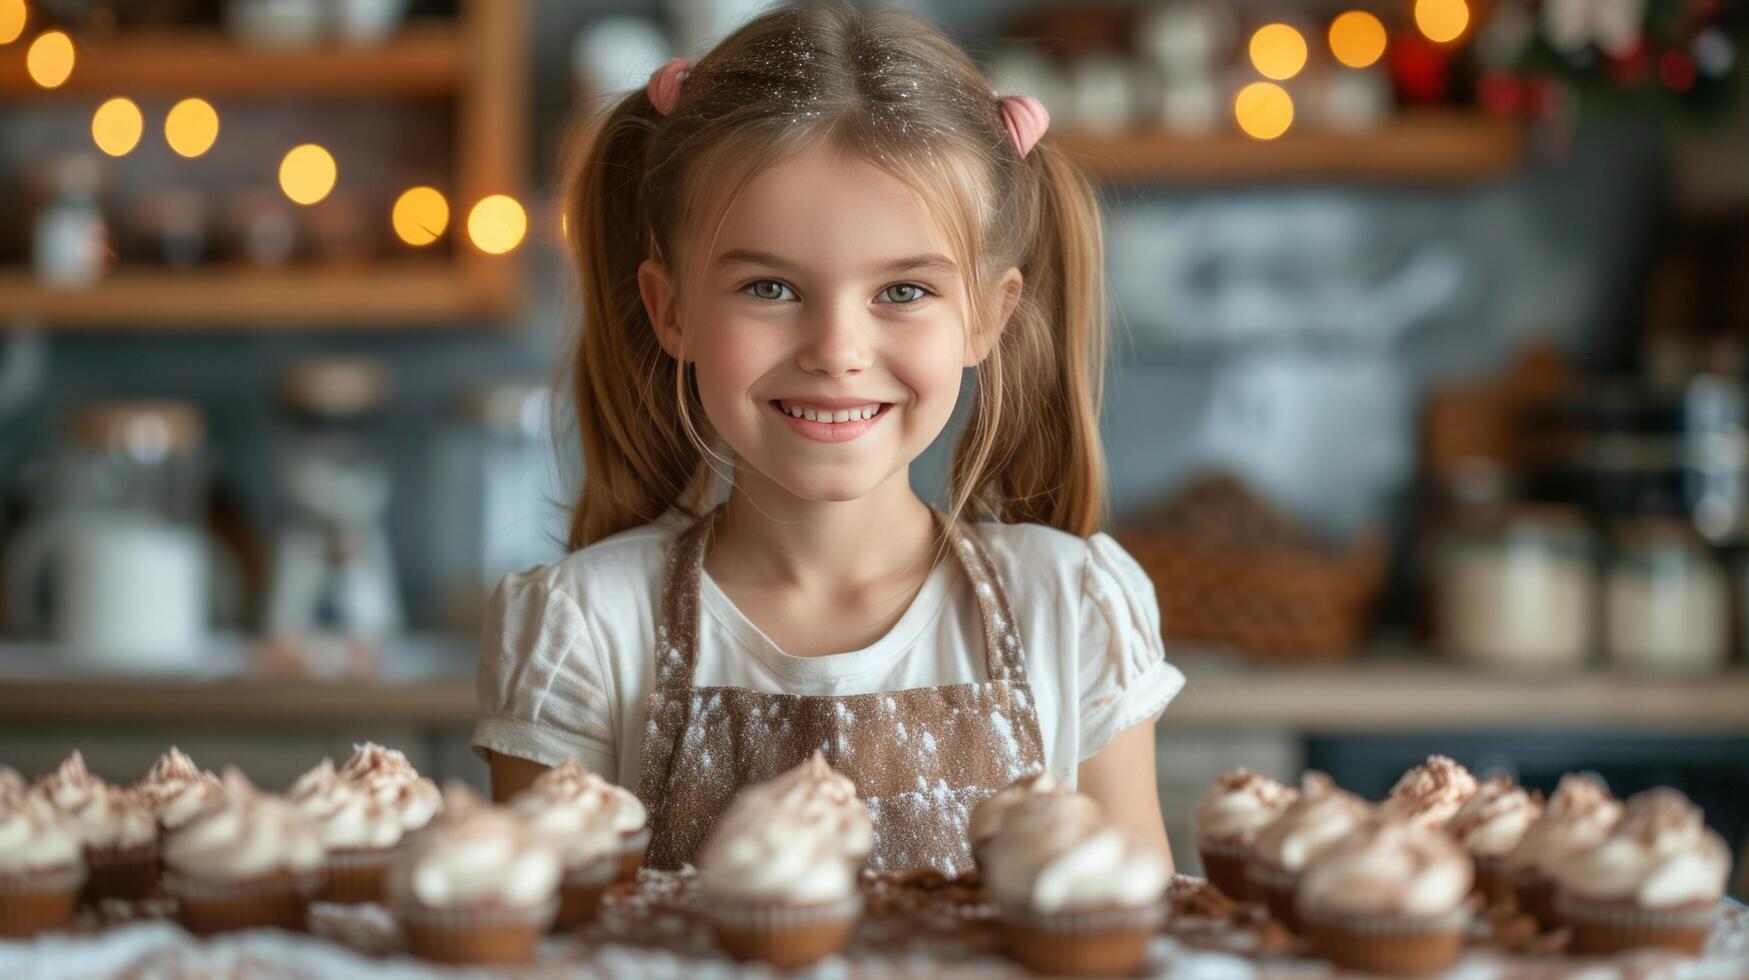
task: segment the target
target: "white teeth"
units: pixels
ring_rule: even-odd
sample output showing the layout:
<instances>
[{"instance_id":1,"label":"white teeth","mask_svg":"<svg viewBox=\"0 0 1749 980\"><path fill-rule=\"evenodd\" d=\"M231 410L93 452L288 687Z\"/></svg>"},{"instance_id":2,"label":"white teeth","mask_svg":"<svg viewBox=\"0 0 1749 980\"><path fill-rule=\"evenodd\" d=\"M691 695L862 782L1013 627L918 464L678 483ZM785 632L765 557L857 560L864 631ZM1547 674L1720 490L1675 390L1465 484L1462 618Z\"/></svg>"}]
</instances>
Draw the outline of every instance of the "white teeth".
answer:
<instances>
[{"instance_id":1,"label":"white teeth","mask_svg":"<svg viewBox=\"0 0 1749 980\"><path fill-rule=\"evenodd\" d=\"M821 410L780 401L781 409L792 416L812 421L834 424L868 419L879 413L880 407L878 403L850 409L842 409L833 411Z\"/></svg>"}]
</instances>

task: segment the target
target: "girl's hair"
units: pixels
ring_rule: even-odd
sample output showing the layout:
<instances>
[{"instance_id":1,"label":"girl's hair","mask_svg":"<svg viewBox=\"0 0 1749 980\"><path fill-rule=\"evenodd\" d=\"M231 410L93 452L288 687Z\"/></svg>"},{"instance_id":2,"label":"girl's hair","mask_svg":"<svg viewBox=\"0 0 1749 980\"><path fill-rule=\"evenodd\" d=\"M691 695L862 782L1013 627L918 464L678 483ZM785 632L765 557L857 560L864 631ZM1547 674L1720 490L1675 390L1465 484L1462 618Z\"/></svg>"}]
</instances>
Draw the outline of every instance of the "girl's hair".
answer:
<instances>
[{"instance_id":1,"label":"girl's hair","mask_svg":"<svg viewBox=\"0 0 1749 980\"><path fill-rule=\"evenodd\" d=\"M968 331L992 330L999 312L983 299L1006 268L1018 266L1025 280L1017 306L991 353L978 365L972 417L954 452L948 517L1042 523L1086 538L1104 524L1105 464L1098 431L1106 347L1100 219L1089 183L1047 136L1022 158L1008 136L995 95L968 56L925 20L894 9L861 9L842 3L778 7L743 25L693 66L669 115L659 115L641 87L580 126L564 204L585 308L572 381L586 473L568 533L573 550L659 517L671 507L700 517L715 491L709 459L719 445L698 396L692 368L661 348L640 296L636 269L645 258L659 257L677 271L682 249L701 247L689 231L714 228L740 188L770 163L823 144L857 154L914 187L953 239L970 299Z\"/></svg>"}]
</instances>

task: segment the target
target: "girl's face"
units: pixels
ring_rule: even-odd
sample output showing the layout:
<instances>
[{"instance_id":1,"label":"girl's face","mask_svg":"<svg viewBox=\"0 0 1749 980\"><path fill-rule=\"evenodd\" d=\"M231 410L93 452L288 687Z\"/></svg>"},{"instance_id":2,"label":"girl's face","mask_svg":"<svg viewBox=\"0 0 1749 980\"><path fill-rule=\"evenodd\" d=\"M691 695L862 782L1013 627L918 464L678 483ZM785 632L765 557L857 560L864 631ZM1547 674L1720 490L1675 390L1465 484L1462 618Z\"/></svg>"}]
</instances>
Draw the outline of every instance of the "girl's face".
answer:
<instances>
[{"instance_id":1,"label":"girl's face","mask_svg":"<svg viewBox=\"0 0 1749 980\"><path fill-rule=\"evenodd\" d=\"M950 241L920 197L907 184L851 154L820 147L782 161L757 174L729 206L713 244L707 230L685 242L681 281L654 259L643 263L639 277L646 308L666 351L696 363L699 392L710 420L744 465L799 498L823 502L860 499L895 475L908 480L908 467L944 429L955 406L963 369L981 362L999 331L978 342L969 337L968 300ZM998 329L1019 295L1020 273L1010 268L985 300L999 304Z\"/></svg>"}]
</instances>

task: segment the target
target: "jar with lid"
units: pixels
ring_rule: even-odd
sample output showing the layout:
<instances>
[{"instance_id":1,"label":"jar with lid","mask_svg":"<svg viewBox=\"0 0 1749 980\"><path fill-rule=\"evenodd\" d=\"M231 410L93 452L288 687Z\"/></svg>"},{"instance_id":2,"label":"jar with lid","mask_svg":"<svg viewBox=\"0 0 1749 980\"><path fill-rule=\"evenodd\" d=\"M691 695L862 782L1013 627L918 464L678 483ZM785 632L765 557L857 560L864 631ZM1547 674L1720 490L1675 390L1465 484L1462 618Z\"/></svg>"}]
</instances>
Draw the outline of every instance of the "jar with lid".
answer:
<instances>
[{"instance_id":1,"label":"jar with lid","mask_svg":"<svg viewBox=\"0 0 1749 980\"><path fill-rule=\"evenodd\" d=\"M1594 647L1596 604L1595 538L1576 508L1559 505L1503 504L1468 513L1449 528L1436 550L1434 565L1434 605L1439 647L1449 657L1479 665L1518 670L1555 670L1581 667Z\"/></svg>"},{"instance_id":2,"label":"jar with lid","mask_svg":"<svg viewBox=\"0 0 1749 980\"><path fill-rule=\"evenodd\" d=\"M1606 601L1607 647L1612 663L1648 671L1699 672L1720 668L1728 656L1729 628L1728 586L1723 572L1710 549L1686 520L1670 517L1646 517L1620 523L1615 530L1615 546L1607 577Z\"/></svg>"}]
</instances>

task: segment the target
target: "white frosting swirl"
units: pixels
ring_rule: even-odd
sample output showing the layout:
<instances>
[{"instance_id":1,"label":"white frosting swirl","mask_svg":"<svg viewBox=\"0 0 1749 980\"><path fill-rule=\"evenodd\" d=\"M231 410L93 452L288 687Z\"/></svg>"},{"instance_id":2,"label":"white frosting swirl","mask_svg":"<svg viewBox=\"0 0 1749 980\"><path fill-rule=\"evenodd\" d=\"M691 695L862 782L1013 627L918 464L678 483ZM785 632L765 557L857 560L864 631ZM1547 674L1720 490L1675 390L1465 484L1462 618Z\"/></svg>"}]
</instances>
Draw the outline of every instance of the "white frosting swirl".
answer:
<instances>
[{"instance_id":1,"label":"white frosting swirl","mask_svg":"<svg viewBox=\"0 0 1749 980\"><path fill-rule=\"evenodd\" d=\"M1454 911L1466 898L1473 882L1473 861L1447 834L1417 823L1385 818L1373 819L1322 852L1304 867L1295 892L1299 907L1343 913L1435 917Z\"/></svg>"},{"instance_id":2,"label":"white frosting swirl","mask_svg":"<svg viewBox=\"0 0 1749 980\"><path fill-rule=\"evenodd\" d=\"M38 781L33 791L70 820L87 848L98 850L131 849L151 844L156 838L156 826L147 805L128 791L110 785L89 773L81 753L76 750L54 770Z\"/></svg>"},{"instance_id":3,"label":"white frosting swirl","mask_svg":"<svg viewBox=\"0 0 1749 980\"><path fill-rule=\"evenodd\" d=\"M159 827L166 831L179 827L191 819L220 788L218 778L210 772L199 769L188 756L173 746L157 760L147 774L134 784L133 789L153 810Z\"/></svg>"},{"instance_id":4,"label":"white frosting swirl","mask_svg":"<svg viewBox=\"0 0 1749 980\"><path fill-rule=\"evenodd\" d=\"M405 830L416 830L428 824L442 807L443 795L432 780L420 776L402 752L368 742L354 747L354 752L340 770L340 776L362 787L380 803L398 816Z\"/></svg>"},{"instance_id":5,"label":"white frosting swirl","mask_svg":"<svg viewBox=\"0 0 1749 980\"><path fill-rule=\"evenodd\" d=\"M711 893L724 896L775 899L798 904L830 901L849 896L855 889L856 867L828 824L802 812L756 800L741 800L732 806L701 855L699 867L702 885Z\"/></svg>"},{"instance_id":6,"label":"white frosting swirl","mask_svg":"<svg viewBox=\"0 0 1749 980\"><path fill-rule=\"evenodd\" d=\"M8 784L0 788L0 873L15 873L43 871L80 867L82 863L82 839L70 820L40 795Z\"/></svg>"},{"instance_id":7,"label":"white frosting swirl","mask_svg":"<svg viewBox=\"0 0 1749 980\"><path fill-rule=\"evenodd\" d=\"M340 778L330 759L324 759L290 786L287 796L313 823L325 847L331 850L379 850L393 847L404 836L400 817L384 806L360 786Z\"/></svg>"},{"instance_id":8,"label":"white frosting swirl","mask_svg":"<svg viewBox=\"0 0 1749 980\"><path fill-rule=\"evenodd\" d=\"M524 793L541 796L553 800L563 800L574 806L584 807L605 814L614 833L623 836L636 834L647 825L647 810L635 794L604 779L574 760L567 761L541 774Z\"/></svg>"},{"instance_id":9,"label":"white frosting swirl","mask_svg":"<svg viewBox=\"0 0 1749 980\"><path fill-rule=\"evenodd\" d=\"M17 770L5 765L0 765L0 793L12 791L23 791L28 789L28 783Z\"/></svg>"},{"instance_id":10,"label":"white frosting swirl","mask_svg":"<svg viewBox=\"0 0 1749 980\"><path fill-rule=\"evenodd\" d=\"M1283 872L1298 873L1315 856L1358 827L1369 818L1372 808L1362 797L1338 788L1325 773L1309 772L1302 776L1299 796L1284 809L1279 817L1258 834L1252 845L1252 856L1255 861Z\"/></svg>"},{"instance_id":11,"label":"white frosting swirl","mask_svg":"<svg viewBox=\"0 0 1749 980\"><path fill-rule=\"evenodd\" d=\"M1618 823L1597 847L1572 855L1551 868L1553 876L1562 892L1590 900L1631 901L1643 908L1664 908L1716 901L1723 895L1731 864L1730 850L1720 835L1706 827L1703 812L1676 789L1660 788L1630 796Z\"/></svg>"},{"instance_id":12,"label":"white frosting swirl","mask_svg":"<svg viewBox=\"0 0 1749 980\"><path fill-rule=\"evenodd\" d=\"M1482 782L1476 791L1452 816L1445 829L1474 856L1485 858L1503 858L1516 847L1531 824L1540 816L1542 809L1540 797L1534 798L1508 775L1497 775Z\"/></svg>"},{"instance_id":13,"label":"white frosting swirl","mask_svg":"<svg viewBox=\"0 0 1749 980\"><path fill-rule=\"evenodd\" d=\"M559 854L550 841L507 808L488 805L463 784L454 782L445 785L442 811L427 827L408 837L391 863L384 886L394 902L434 908L497 906L524 908L543 906L556 893L562 872Z\"/></svg>"},{"instance_id":14,"label":"white frosting swirl","mask_svg":"<svg viewBox=\"0 0 1749 980\"><path fill-rule=\"evenodd\" d=\"M974 848L979 847L995 835L1015 804L1034 795L1047 795L1068 793L1069 789L1042 770L1036 773L1023 777L989 797L979 802L972 812L968 829L969 840Z\"/></svg>"},{"instance_id":15,"label":"white frosting swirl","mask_svg":"<svg viewBox=\"0 0 1749 980\"><path fill-rule=\"evenodd\" d=\"M1571 856L1593 847L1605 837L1620 817L1621 806L1598 781L1584 775L1568 774L1563 776L1540 816L1530 824L1518 844L1508 855L1508 866L1518 871L1547 876L1555 866Z\"/></svg>"},{"instance_id":16,"label":"white frosting swirl","mask_svg":"<svg viewBox=\"0 0 1749 980\"><path fill-rule=\"evenodd\" d=\"M585 770L576 762L571 761L544 774L510 801L510 807L536 831L545 835L558 848L566 870L577 870L616 853L622 834L618 820L625 811L613 795L602 790L606 783ZM632 830L643 825L641 818Z\"/></svg>"},{"instance_id":17,"label":"white frosting swirl","mask_svg":"<svg viewBox=\"0 0 1749 980\"><path fill-rule=\"evenodd\" d=\"M1138 907L1159 901L1172 876L1164 856L1107 820L1095 800L1078 793L1054 795L1037 794L1016 804L984 851L986 877L992 897L1004 907L1045 913L1117 907Z\"/></svg>"},{"instance_id":18,"label":"white frosting swirl","mask_svg":"<svg viewBox=\"0 0 1749 980\"><path fill-rule=\"evenodd\" d=\"M190 820L167 834L162 849L166 869L193 878L236 880L314 871L322 865L326 851L310 819L290 801L257 791L238 770L228 767L223 776L223 787Z\"/></svg>"},{"instance_id":19,"label":"white frosting swirl","mask_svg":"<svg viewBox=\"0 0 1749 980\"><path fill-rule=\"evenodd\" d=\"M873 825L866 806L857 796L854 782L833 769L817 749L809 759L772 779L744 788L723 819L725 824L740 810L744 819L759 819L761 814L780 810L794 813L799 821L812 821L821 824L823 832L836 841L845 856L855 862L863 861L873 848Z\"/></svg>"},{"instance_id":20,"label":"white frosting swirl","mask_svg":"<svg viewBox=\"0 0 1749 980\"><path fill-rule=\"evenodd\" d=\"M1476 790L1477 783L1473 775L1462 765L1443 755L1434 755L1402 776L1380 807L1383 816L1406 820L1431 829L1440 829Z\"/></svg>"},{"instance_id":21,"label":"white frosting swirl","mask_svg":"<svg viewBox=\"0 0 1749 980\"><path fill-rule=\"evenodd\" d=\"M1297 791L1244 767L1222 773L1199 801L1194 811L1198 840L1227 843L1249 843L1297 797Z\"/></svg>"}]
</instances>

